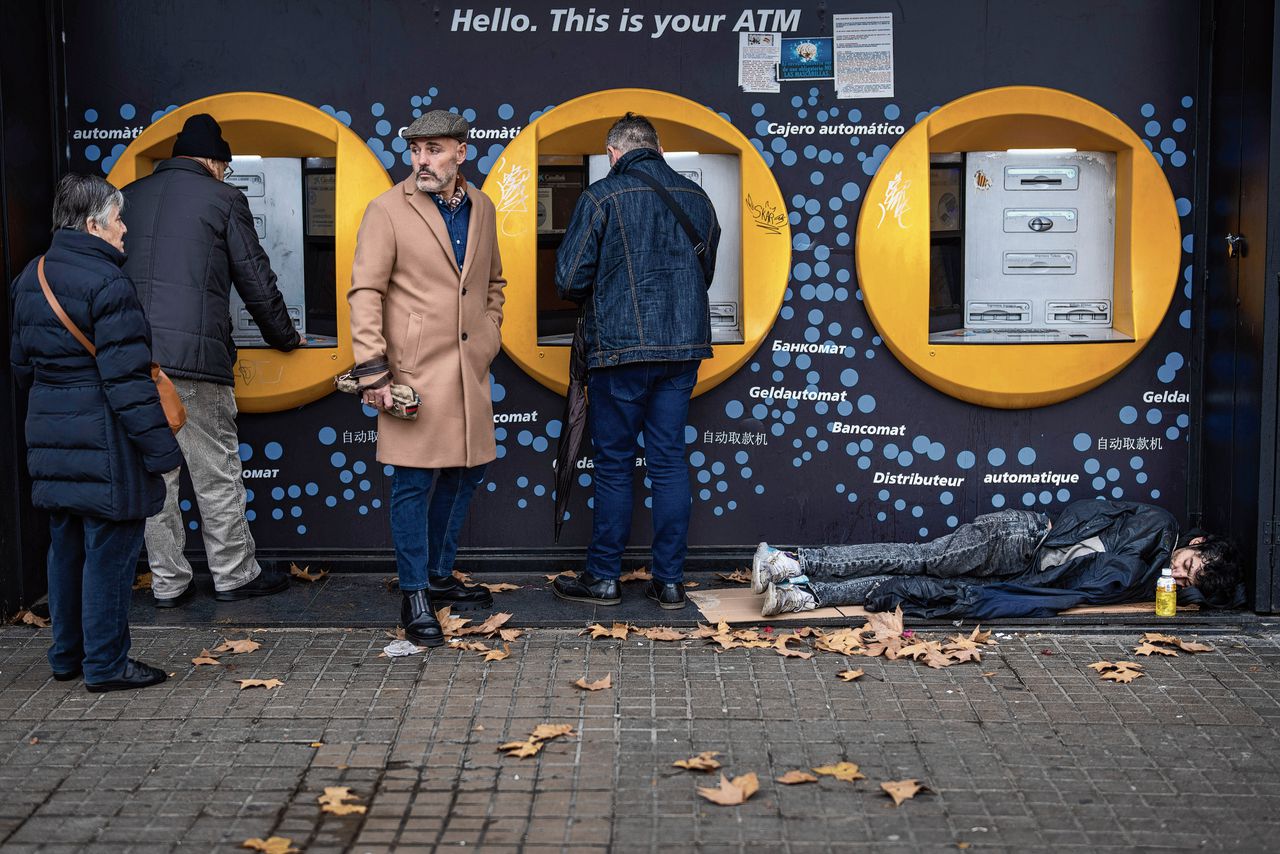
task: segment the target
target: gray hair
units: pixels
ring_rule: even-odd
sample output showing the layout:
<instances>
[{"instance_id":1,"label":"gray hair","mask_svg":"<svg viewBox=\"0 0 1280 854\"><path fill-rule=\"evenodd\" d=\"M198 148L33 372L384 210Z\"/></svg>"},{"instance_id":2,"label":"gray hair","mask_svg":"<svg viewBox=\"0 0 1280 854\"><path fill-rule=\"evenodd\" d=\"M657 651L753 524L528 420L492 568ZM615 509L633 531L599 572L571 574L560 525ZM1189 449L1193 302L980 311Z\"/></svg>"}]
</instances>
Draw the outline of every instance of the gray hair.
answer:
<instances>
[{"instance_id":1,"label":"gray hair","mask_svg":"<svg viewBox=\"0 0 1280 854\"><path fill-rule=\"evenodd\" d=\"M62 177L57 186L52 215L53 229L65 228L84 231L87 220L91 219L105 229L109 224L114 208L124 209L124 197L120 191L104 179L96 176L72 173Z\"/></svg>"},{"instance_id":2,"label":"gray hair","mask_svg":"<svg viewBox=\"0 0 1280 854\"><path fill-rule=\"evenodd\" d=\"M606 145L624 154L634 149L647 148L657 150L660 146L656 130L650 121L643 116L628 112L611 127L606 138Z\"/></svg>"}]
</instances>

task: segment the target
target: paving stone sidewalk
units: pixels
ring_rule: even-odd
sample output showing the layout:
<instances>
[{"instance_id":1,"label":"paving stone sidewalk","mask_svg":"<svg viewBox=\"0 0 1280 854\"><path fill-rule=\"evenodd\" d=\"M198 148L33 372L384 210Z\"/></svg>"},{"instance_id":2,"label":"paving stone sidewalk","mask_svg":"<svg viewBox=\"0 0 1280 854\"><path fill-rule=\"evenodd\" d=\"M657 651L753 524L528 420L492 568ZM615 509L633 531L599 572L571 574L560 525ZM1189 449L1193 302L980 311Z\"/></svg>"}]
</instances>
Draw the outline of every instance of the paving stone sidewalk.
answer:
<instances>
[{"instance_id":1,"label":"paving stone sidewalk","mask_svg":"<svg viewBox=\"0 0 1280 854\"><path fill-rule=\"evenodd\" d=\"M244 630L222 627L134 628L134 654L177 674L162 686L136 692L92 696L77 682L53 682L43 659L49 633L21 626L0 631L0 851L235 851L247 837L285 836L304 852L475 850L486 852L616 851L936 851L1275 850L1280 824L1280 652L1276 634L1200 634L1216 651L1147 661L1147 676L1127 685L1102 682L1087 663L1132 658L1138 630L1111 635L1020 632L1001 638L982 661L934 671L916 662L818 655L809 660L781 657L772 650L715 651L701 641L590 640L567 630L533 628L513 644L510 658L485 664L477 653L445 649L397 660L377 657L387 639L382 629L254 631L261 650L224 659L235 667L192 667L192 655ZM761 790L742 807L717 807L694 795L713 778L670 767L673 760L717 750L728 773L757 773ZM576 736L551 742L533 759L502 758L495 748L545 722L573 724ZM785 786L773 781L783 773L843 760L859 764L866 780ZM316 797L334 785L348 786L370 806L366 815L322 816ZM894 808L879 782L916 777L933 791ZM571 683L612 674L613 689L586 693ZM280 688L239 690L242 678L280 678ZM867 670L864 678L845 684L834 675L850 665Z\"/></svg>"}]
</instances>

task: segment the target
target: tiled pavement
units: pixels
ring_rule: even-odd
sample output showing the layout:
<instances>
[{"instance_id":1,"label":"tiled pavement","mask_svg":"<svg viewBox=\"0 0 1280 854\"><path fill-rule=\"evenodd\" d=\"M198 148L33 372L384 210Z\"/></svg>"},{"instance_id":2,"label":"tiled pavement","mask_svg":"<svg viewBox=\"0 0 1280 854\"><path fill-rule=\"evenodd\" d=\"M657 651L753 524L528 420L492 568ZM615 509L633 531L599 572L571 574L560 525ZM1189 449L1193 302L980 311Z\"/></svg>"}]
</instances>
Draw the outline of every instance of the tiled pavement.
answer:
<instances>
[{"instance_id":1,"label":"tiled pavement","mask_svg":"<svg viewBox=\"0 0 1280 854\"><path fill-rule=\"evenodd\" d=\"M1146 661L1148 676L1127 685L1102 682L1085 664L1131 657L1139 630L1105 634L1019 632L1002 638L981 663L934 670L913 662L817 655L810 660L781 658L771 650L714 651L700 641L590 640L565 629L533 628L514 643L508 660L483 663L477 653L443 649L413 658L382 659L383 630L288 629L255 631L261 650L227 658L235 668L191 666L200 649L246 632L230 627L135 627L134 654L177 673L167 684L142 691L100 696L49 678L43 656L49 633L19 626L0 629L0 851L234 851L246 837L286 836L305 852L363 851L918 851L1276 850L1280 824L1280 637L1259 624L1250 632L1199 635L1215 652ZM672 768L672 760L715 749L731 774L758 773L762 789L742 807L716 807L693 794L709 778ZM545 722L573 724L577 736L552 742L534 759L502 758L494 749ZM787 787L773 782L783 772L842 760L858 763L868 779ZM348 786L370 806L365 816L322 816L315 798L331 785ZM878 782L916 777L934 790L896 808L879 790ZM612 674L614 689L586 694L571 682ZM240 690L234 679L282 678L282 688ZM835 679L849 663L868 672L855 683Z\"/></svg>"}]
</instances>

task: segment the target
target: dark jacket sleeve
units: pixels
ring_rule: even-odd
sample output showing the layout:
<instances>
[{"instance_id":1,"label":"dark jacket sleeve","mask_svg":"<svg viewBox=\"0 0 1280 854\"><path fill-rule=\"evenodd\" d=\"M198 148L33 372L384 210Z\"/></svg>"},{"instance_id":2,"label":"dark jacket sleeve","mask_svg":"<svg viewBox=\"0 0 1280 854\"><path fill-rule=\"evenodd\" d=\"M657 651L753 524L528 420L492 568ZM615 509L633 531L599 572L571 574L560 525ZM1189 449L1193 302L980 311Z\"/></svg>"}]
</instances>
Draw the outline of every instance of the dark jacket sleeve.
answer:
<instances>
[{"instance_id":1,"label":"dark jacket sleeve","mask_svg":"<svg viewBox=\"0 0 1280 854\"><path fill-rule=\"evenodd\" d=\"M179 447L168 424L150 373L151 358L147 323L132 284L127 277L121 276L112 280L96 294L91 307L94 343L97 350L96 362L108 403L141 456L145 467L151 473L167 472L180 466L183 460Z\"/></svg>"},{"instance_id":2,"label":"dark jacket sleeve","mask_svg":"<svg viewBox=\"0 0 1280 854\"><path fill-rule=\"evenodd\" d=\"M238 192L233 195L227 234L227 239L232 281L246 308L258 326L266 342L275 349L287 352L299 346L299 335L291 321L283 297L276 284L277 278L271 268L269 259L258 240L248 203L244 195Z\"/></svg>"},{"instance_id":3,"label":"dark jacket sleeve","mask_svg":"<svg viewBox=\"0 0 1280 854\"><path fill-rule=\"evenodd\" d=\"M582 303L587 299L594 288L606 216L604 208L598 205L588 193L583 193L579 198L557 254L556 275L556 286L560 298Z\"/></svg>"},{"instance_id":4,"label":"dark jacket sleeve","mask_svg":"<svg viewBox=\"0 0 1280 854\"><path fill-rule=\"evenodd\" d=\"M21 340L16 308L18 287L16 279L11 288L10 313L10 321L12 325L10 361L11 369L17 384L21 388L26 388L32 386L34 371Z\"/></svg>"}]
</instances>

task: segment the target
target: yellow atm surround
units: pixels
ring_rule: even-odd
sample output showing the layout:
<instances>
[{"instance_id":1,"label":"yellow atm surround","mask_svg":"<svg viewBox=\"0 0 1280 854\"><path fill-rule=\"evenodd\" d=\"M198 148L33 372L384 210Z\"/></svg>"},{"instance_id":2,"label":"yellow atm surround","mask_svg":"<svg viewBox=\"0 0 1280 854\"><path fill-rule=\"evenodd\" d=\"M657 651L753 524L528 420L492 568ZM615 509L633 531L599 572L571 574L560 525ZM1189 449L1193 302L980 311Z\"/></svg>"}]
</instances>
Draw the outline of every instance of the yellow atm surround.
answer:
<instances>
[{"instance_id":1,"label":"yellow atm surround","mask_svg":"<svg viewBox=\"0 0 1280 854\"><path fill-rule=\"evenodd\" d=\"M234 152L271 157L323 157L336 159L335 270L338 347L301 349L286 354L270 349L240 349L235 371L237 406L245 412L274 412L310 403L333 391L333 375L349 370L353 362L347 299L357 232L366 205L377 195L392 186L384 166L361 138L331 115L299 101L272 93L238 92L210 96L187 104L163 116L129 144L107 177L118 188L151 173L156 163L170 156L174 140L189 116L208 112L221 124L223 135Z\"/></svg>"},{"instance_id":2,"label":"yellow atm surround","mask_svg":"<svg viewBox=\"0 0 1280 854\"><path fill-rule=\"evenodd\" d=\"M1115 115L1096 104L1067 92L1039 87L1017 86L980 91L947 104L918 123L899 140L878 168L864 199L856 231L857 270L866 308L887 346L915 375L933 387L959 399L997 408L1031 408L1070 399L1106 381L1136 357L1155 333L1167 312L1176 286L1181 258L1180 224L1172 192L1158 164L1140 138ZM1114 326L1134 340L1099 343L997 344L930 344L928 339L930 256L930 155L956 152L1070 147L1083 151L1116 152Z\"/></svg>"},{"instance_id":3,"label":"yellow atm surround","mask_svg":"<svg viewBox=\"0 0 1280 854\"><path fill-rule=\"evenodd\" d=\"M742 198L742 290L743 344L715 344L713 358L703 361L694 394L701 394L729 377L750 358L774 323L784 296L789 272L791 234L781 190L758 151L733 125L706 107L670 93L643 89L615 89L585 95L561 104L529 124L505 149L482 187L497 207L499 240L505 276L508 280L502 338L505 351L525 372L546 387L563 394L567 390L570 347L537 344L537 213L539 156L553 155L586 156L604 153L605 136L612 123L629 111L644 115L656 126L664 150L737 155L740 161ZM720 245L721 254L735 249Z\"/></svg>"}]
</instances>

